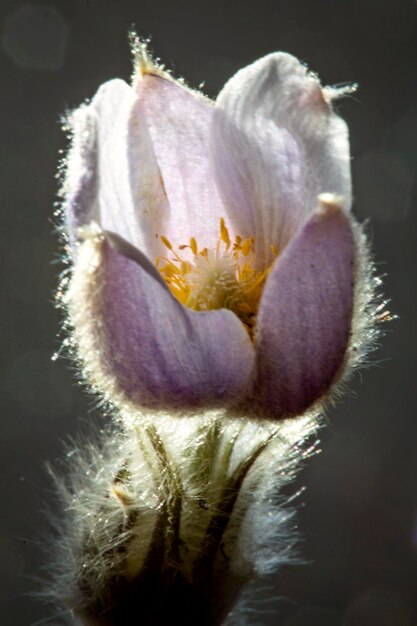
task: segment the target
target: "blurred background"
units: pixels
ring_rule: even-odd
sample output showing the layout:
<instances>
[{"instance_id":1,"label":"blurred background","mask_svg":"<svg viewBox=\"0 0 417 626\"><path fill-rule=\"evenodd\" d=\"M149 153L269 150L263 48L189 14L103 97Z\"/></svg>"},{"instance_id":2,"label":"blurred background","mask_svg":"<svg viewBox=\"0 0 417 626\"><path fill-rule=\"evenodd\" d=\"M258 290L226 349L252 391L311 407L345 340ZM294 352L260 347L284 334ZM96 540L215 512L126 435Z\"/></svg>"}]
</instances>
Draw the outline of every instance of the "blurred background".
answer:
<instances>
[{"instance_id":1,"label":"blurred background","mask_svg":"<svg viewBox=\"0 0 417 626\"><path fill-rule=\"evenodd\" d=\"M65 619L32 595L43 575L41 546L46 525L44 509L54 501L44 463L61 458L68 437L85 431L94 414L91 404L76 384L68 361L51 358L59 347L57 335L61 318L53 307L53 293L62 267L52 221L57 188L56 174L59 152L67 145L59 123L60 115L93 95L100 83L117 76L128 80L131 71L127 32L134 23L139 34L152 37L152 48L165 63L195 87L204 82L204 90L213 97L234 71L268 52L281 49L298 56L328 84L358 81L360 92L337 103L350 128L353 159L354 211L360 220L368 220L375 256L392 309L400 318L388 325L379 350L373 357L374 366L356 376L349 395L332 413L328 428L321 433L321 453L307 462L295 488L307 487L297 502L301 548L307 564L284 567L269 585L274 605L258 603L252 623L282 626L417 626L417 418L415 406L416 326L416 297L417 31L417 3L411 0L66 0L33 1L1 0L0 101L1 113L0 170L1 330L0 507L0 622L2 626L63 625Z\"/></svg>"}]
</instances>

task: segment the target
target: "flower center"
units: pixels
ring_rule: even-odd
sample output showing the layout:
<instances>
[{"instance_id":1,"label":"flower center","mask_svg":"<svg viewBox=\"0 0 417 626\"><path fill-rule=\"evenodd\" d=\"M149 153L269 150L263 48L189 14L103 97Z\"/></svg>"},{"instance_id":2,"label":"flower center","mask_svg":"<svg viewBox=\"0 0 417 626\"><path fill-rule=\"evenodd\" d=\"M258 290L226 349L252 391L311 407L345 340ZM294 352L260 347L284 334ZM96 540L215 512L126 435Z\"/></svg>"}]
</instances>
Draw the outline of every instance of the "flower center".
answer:
<instances>
[{"instance_id":1,"label":"flower center","mask_svg":"<svg viewBox=\"0 0 417 626\"><path fill-rule=\"evenodd\" d=\"M198 311L226 308L234 312L245 325L251 335L254 327L261 294L270 268L260 271L254 269L254 238L243 239L237 234L233 243L223 218L221 217L218 241L215 250L200 249L195 238L191 237L189 244L180 245L177 252L165 236L161 236L161 240L171 254L171 258L165 257L158 257L155 264L174 296L184 305ZM185 259L180 253L188 248L192 254L192 260ZM271 246L274 257L278 255L276 248Z\"/></svg>"}]
</instances>

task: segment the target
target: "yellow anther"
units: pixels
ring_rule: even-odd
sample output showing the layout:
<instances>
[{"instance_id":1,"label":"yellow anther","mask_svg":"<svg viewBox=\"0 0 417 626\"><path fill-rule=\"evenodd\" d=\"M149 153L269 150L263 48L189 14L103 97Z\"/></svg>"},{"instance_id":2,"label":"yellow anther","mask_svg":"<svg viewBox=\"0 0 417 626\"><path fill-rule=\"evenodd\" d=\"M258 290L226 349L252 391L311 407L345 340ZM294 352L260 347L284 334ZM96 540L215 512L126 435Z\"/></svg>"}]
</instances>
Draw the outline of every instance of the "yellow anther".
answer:
<instances>
[{"instance_id":1,"label":"yellow anther","mask_svg":"<svg viewBox=\"0 0 417 626\"><path fill-rule=\"evenodd\" d=\"M186 261L181 261L181 272L182 274L186 274L190 272L191 270L191 264Z\"/></svg>"},{"instance_id":2,"label":"yellow anther","mask_svg":"<svg viewBox=\"0 0 417 626\"><path fill-rule=\"evenodd\" d=\"M246 239L241 245L241 249L242 253L244 256L248 256L248 255L251 250L252 244L252 240L249 238L250 239Z\"/></svg>"},{"instance_id":3,"label":"yellow anther","mask_svg":"<svg viewBox=\"0 0 417 626\"><path fill-rule=\"evenodd\" d=\"M229 248L231 243L228 230L226 226L223 218L221 218L220 221L220 234L221 240L225 243L227 248Z\"/></svg>"},{"instance_id":4,"label":"yellow anther","mask_svg":"<svg viewBox=\"0 0 417 626\"><path fill-rule=\"evenodd\" d=\"M226 308L234 312L245 326L252 338L253 336L258 308L264 285L270 268L255 269L255 246L253 236L243 240L240 235L235 235L233 244L224 221L221 217L220 222L219 237L216 245L209 249L205 247L199 250L196 238L191 236L188 244L180 245L175 249L165 235L160 237L161 241L172 254L171 258L158 257L155 263L172 293L183 305L199 311ZM179 252L188 249L194 256L187 255L184 259ZM271 243L271 250L275 258L278 254L278 249Z\"/></svg>"},{"instance_id":5,"label":"yellow anther","mask_svg":"<svg viewBox=\"0 0 417 626\"><path fill-rule=\"evenodd\" d=\"M192 251L195 256L198 254L198 248L196 238L192 237L191 236L189 245L187 244L182 244L177 247L182 251L188 248Z\"/></svg>"},{"instance_id":6,"label":"yellow anther","mask_svg":"<svg viewBox=\"0 0 417 626\"><path fill-rule=\"evenodd\" d=\"M178 273L179 269L170 261L166 259L162 258L167 264L158 271L163 272L167 275L167 278L172 276Z\"/></svg>"},{"instance_id":7,"label":"yellow anther","mask_svg":"<svg viewBox=\"0 0 417 626\"><path fill-rule=\"evenodd\" d=\"M162 234L161 237L160 237L163 244L171 251L173 250L173 247L169 240L164 236Z\"/></svg>"},{"instance_id":8,"label":"yellow anther","mask_svg":"<svg viewBox=\"0 0 417 626\"><path fill-rule=\"evenodd\" d=\"M194 255L197 255L198 251L197 243L195 238L193 237L191 237L190 240L190 247Z\"/></svg>"}]
</instances>

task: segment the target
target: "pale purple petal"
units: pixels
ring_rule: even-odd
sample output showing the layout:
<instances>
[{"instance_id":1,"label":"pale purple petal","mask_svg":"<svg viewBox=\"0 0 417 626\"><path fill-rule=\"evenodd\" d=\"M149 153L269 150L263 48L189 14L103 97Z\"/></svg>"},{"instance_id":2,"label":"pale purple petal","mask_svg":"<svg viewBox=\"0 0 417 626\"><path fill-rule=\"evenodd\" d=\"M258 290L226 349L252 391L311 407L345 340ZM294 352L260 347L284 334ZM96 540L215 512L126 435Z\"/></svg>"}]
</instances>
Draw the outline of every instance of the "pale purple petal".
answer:
<instances>
[{"instance_id":1,"label":"pale purple petal","mask_svg":"<svg viewBox=\"0 0 417 626\"><path fill-rule=\"evenodd\" d=\"M157 234L170 211L151 140L145 122L141 104L134 89L125 85L125 100L116 97L108 99L100 112L100 121L101 141L99 146L100 152L100 212L102 229L114 231L153 259L161 253L163 248L158 239Z\"/></svg>"},{"instance_id":2,"label":"pale purple petal","mask_svg":"<svg viewBox=\"0 0 417 626\"><path fill-rule=\"evenodd\" d=\"M100 310L97 314L97 332L101 334L100 343L103 366L127 399L137 404L158 408L188 408L230 405L246 392L254 361L253 345L244 327L234 314L226 310L198 312L185 308L174 298L149 260L134 248L113 235L109 234L101 267L102 284Z\"/></svg>"},{"instance_id":3,"label":"pale purple petal","mask_svg":"<svg viewBox=\"0 0 417 626\"><path fill-rule=\"evenodd\" d=\"M188 244L190 237L195 237L200 247L215 247L219 234L219 222L221 217L226 217L225 212L216 187L209 157L209 134L213 110L213 106L208 100L172 81L155 75L148 74L144 76L138 87L142 107L145 112L149 130L171 209L170 219L165 222L165 230L160 233L168 237L173 245Z\"/></svg>"},{"instance_id":4,"label":"pale purple petal","mask_svg":"<svg viewBox=\"0 0 417 626\"><path fill-rule=\"evenodd\" d=\"M258 408L263 415L277 418L300 414L322 396L336 378L344 360L350 334L353 302L354 259L355 252L353 236L349 219L337 205L326 201L290 243L276 262L266 283L260 306L257 323L256 351L257 355L257 371L255 383L255 398Z\"/></svg>"},{"instance_id":5,"label":"pale purple petal","mask_svg":"<svg viewBox=\"0 0 417 626\"><path fill-rule=\"evenodd\" d=\"M350 168L347 126L332 110L327 93L323 91L317 78L309 73L297 59L286 53L274 53L263 58L238 72L226 85L217 99L213 118L211 150L215 172L222 198L228 211L245 236L255 236L258 265L267 264L271 259L271 243L281 250L315 208L318 195L324 191L345 197L346 206L350 206Z\"/></svg>"},{"instance_id":6,"label":"pale purple petal","mask_svg":"<svg viewBox=\"0 0 417 626\"><path fill-rule=\"evenodd\" d=\"M111 80L100 88L90 105L82 107L76 112L73 147L69 156L68 180L66 202L67 219L72 239L76 238L76 229L96 221L102 228L116 232L125 239L154 258L161 252L162 248L154 234L160 230L160 223L169 213L169 208L149 136L135 91L122 80Z\"/></svg>"},{"instance_id":7,"label":"pale purple petal","mask_svg":"<svg viewBox=\"0 0 417 626\"><path fill-rule=\"evenodd\" d=\"M65 170L65 175L61 192L64 198L63 207L66 230L71 244L75 244L78 229L98 219L98 172L97 131L97 117L95 105L101 91L100 89L90 106L83 105L69 116L67 123L72 135L71 148L64 162Z\"/></svg>"}]
</instances>

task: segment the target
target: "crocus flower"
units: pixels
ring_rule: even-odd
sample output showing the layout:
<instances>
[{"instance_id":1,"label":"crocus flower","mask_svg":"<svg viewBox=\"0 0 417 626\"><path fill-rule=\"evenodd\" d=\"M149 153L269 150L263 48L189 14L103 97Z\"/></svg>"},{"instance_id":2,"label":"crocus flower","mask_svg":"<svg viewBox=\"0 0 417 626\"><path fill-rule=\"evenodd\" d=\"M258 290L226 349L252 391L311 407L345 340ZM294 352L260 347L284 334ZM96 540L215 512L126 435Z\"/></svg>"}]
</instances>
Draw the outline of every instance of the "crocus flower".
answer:
<instances>
[{"instance_id":1,"label":"crocus flower","mask_svg":"<svg viewBox=\"0 0 417 626\"><path fill-rule=\"evenodd\" d=\"M270 418L295 416L321 403L344 374L356 341L354 317L360 290L359 269L363 259L362 243L350 214L351 198L349 145L346 125L333 109L331 99L341 94L335 89L321 87L318 79L290 54L272 53L235 74L213 102L175 80L149 60L143 47L138 49L138 67L132 86L118 79L103 84L90 104L82 106L72 117L73 139L64 187L66 221L74 264L67 299L78 352L90 383L117 407L190 410L217 406Z\"/></svg>"}]
</instances>

